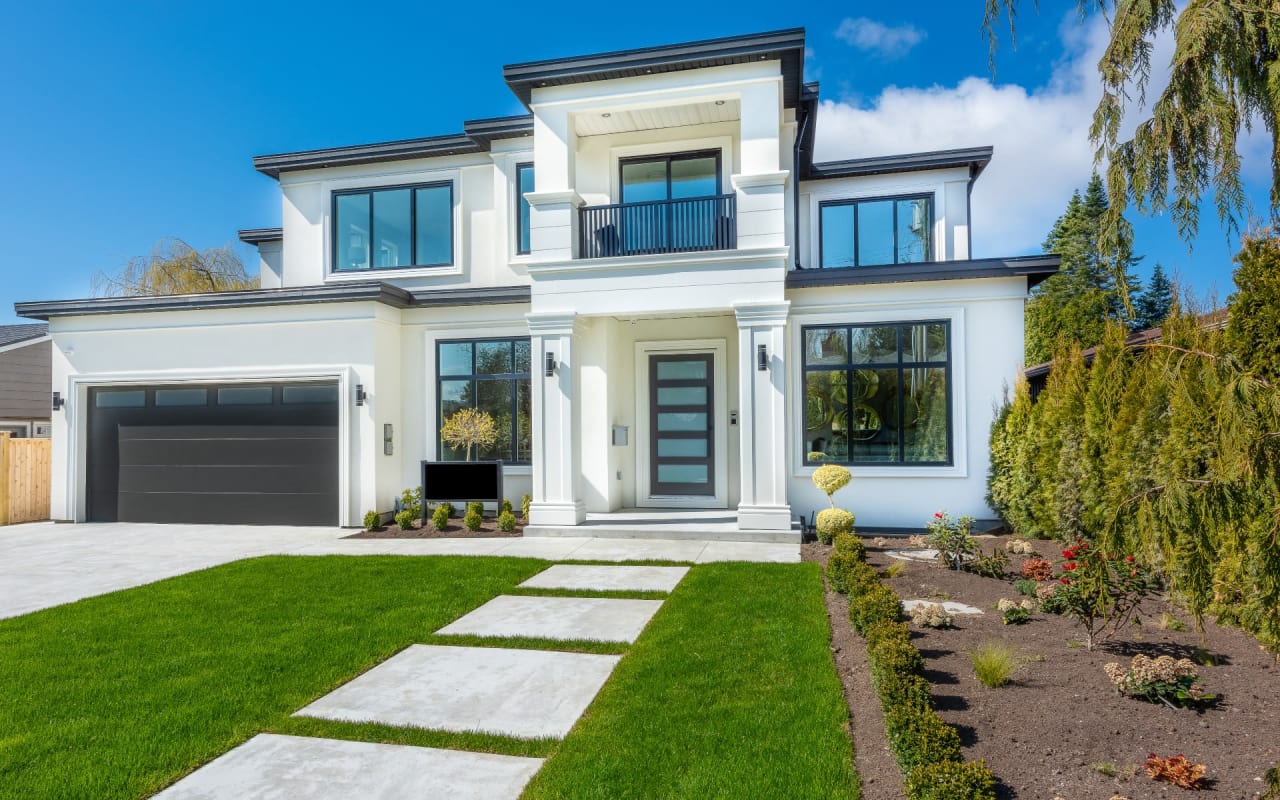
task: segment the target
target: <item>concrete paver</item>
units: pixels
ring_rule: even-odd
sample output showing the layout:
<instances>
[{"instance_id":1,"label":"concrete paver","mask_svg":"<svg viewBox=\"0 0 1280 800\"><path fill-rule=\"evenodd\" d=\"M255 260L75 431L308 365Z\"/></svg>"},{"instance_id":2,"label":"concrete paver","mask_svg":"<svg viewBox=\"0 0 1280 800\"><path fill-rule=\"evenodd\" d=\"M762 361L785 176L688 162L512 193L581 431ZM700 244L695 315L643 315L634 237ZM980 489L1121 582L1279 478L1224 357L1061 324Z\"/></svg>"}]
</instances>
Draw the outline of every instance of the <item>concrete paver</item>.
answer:
<instances>
[{"instance_id":1,"label":"concrete paver","mask_svg":"<svg viewBox=\"0 0 1280 800\"><path fill-rule=\"evenodd\" d=\"M671 592L688 571L688 567L559 565L552 566L520 584L521 587L530 588L612 591L650 591Z\"/></svg>"},{"instance_id":2,"label":"concrete paver","mask_svg":"<svg viewBox=\"0 0 1280 800\"><path fill-rule=\"evenodd\" d=\"M157 800L372 800L398 800L409 797L460 800L514 800L543 763L542 759L407 746L261 734L218 758L157 795Z\"/></svg>"},{"instance_id":3,"label":"concrete paver","mask_svg":"<svg viewBox=\"0 0 1280 800\"><path fill-rule=\"evenodd\" d=\"M376 667L295 713L299 716L463 732L477 731L521 738L564 737L586 709L619 660L621 656L496 648L413 645Z\"/></svg>"},{"instance_id":4,"label":"concrete paver","mask_svg":"<svg viewBox=\"0 0 1280 800\"><path fill-rule=\"evenodd\" d=\"M636 639L663 602L658 600L614 599L565 597L504 596L496 598L441 629L436 633L490 637L523 637L559 640L587 640L631 643Z\"/></svg>"}]
</instances>

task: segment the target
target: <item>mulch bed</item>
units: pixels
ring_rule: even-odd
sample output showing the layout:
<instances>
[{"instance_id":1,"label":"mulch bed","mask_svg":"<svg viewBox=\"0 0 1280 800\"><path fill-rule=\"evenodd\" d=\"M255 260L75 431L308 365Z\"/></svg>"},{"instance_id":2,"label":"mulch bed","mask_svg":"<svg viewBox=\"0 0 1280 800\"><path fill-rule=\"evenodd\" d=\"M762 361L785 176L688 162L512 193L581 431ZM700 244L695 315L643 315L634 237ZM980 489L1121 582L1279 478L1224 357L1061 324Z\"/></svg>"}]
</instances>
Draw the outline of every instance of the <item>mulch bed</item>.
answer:
<instances>
[{"instance_id":1,"label":"mulch bed","mask_svg":"<svg viewBox=\"0 0 1280 800\"><path fill-rule=\"evenodd\" d=\"M935 563L902 562L906 567L888 583L904 599L952 600L987 610L983 616L955 616L956 629L938 630L913 626L913 639L923 654L939 714L959 730L967 759L983 758L1002 782L1001 797L1076 800L1120 795L1137 800L1178 796L1183 790L1147 779L1140 766L1150 752L1165 756L1178 754L1207 765L1210 784L1203 796L1254 798L1262 793L1261 775L1280 760L1280 665L1247 634L1206 621L1203 639L1188 616L1160 601L1148 601L1140 623L1087 652L1081 629L1069 618L1037 612L1025 625L1004 625L994 607L999 598L1021 599L1012 584L1025 556L1010 555L1010 579L1000 580L947 570ZM1118 696L1102 669L1109 662L1127 663L1135 653L1190 658L1200 664L1199 675L1204 691L1221 697L1219 705L1202 711L1179 709ZM1006 640L1027 658L1008 686L990 690L976 681L968 653L988 640ZM1160 629L1156 622L1162 611L1172 611L1188 630ZM895 562L868 541L869 562L880 570ZM1059 549L1053 542L1033 542L1040 554L1056 564ZM1003 547L1007 536L982 539L986 551ZM840 669L847 688L860 697L863 690ZM813 560L825 560L824 546L808 545ZM861 752L868 746L855 727L856 744ZM850 627L833 615L833 630ZM902 548L906 542L895 539L886 548ZM1102 774L1113 767L1119 776Z\"/></svg>"},{"instance_id":2,"label":"mulch bed","mask_svg":"<svg viewBox=\"0 0 1280 800\"><path fill-rule=\"evenodd\" d=\"M437 530L429 522L425 526L421 520L415 521L412 530L402 530L394 524L360 532L344 537L354 539L423 539L446 538L508 538L523 536L524 522L517 521L515 529L509 533L498 530L495 519L486 517L480 529L474 532L467 529L462 523L461 519L450 520L450 525L442 530Z\"/></svg>"}]
</instances>

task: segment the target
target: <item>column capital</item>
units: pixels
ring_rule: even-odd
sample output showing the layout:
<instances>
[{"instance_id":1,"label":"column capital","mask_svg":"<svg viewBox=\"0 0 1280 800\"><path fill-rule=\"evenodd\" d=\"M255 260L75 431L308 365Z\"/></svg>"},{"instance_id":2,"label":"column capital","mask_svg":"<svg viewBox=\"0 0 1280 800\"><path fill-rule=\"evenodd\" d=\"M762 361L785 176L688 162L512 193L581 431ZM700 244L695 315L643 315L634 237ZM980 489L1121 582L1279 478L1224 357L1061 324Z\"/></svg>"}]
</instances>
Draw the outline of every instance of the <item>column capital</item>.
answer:
<instances>
[{"instance_id":1,"label":"column capital","mask_svg":"<svg viewBox=\"0 0 1280 800\"><path fill-rule=\"evenodd\" d=\"M563 205L575 208L581 207L585 201L575 190L570 189L562 191L529 192L524 195L526 200L533 208L551 208Z\"/></svg>"},{"instance_id":2,"label":"column capital","mask_svg":"<svg viewBox=\"0 0 1280 800\"><path fill-rule=\"evenodd\" d=\"M574 335L582 332L583 322L582 318L575 313L544 313L530 313L525 315L529 330L531 335Z\"/></svg>"},{"instance_id":3,"label":"column capital","mask_svg":"<svg viewBox=\"0 0 1280 800\"><path fill-rule=\"evenodd\" d=\"M780 303L738 303L733 306L739 328L785 325L789 314L789 301L784 301Z\"/></svg>"}]
</instances>

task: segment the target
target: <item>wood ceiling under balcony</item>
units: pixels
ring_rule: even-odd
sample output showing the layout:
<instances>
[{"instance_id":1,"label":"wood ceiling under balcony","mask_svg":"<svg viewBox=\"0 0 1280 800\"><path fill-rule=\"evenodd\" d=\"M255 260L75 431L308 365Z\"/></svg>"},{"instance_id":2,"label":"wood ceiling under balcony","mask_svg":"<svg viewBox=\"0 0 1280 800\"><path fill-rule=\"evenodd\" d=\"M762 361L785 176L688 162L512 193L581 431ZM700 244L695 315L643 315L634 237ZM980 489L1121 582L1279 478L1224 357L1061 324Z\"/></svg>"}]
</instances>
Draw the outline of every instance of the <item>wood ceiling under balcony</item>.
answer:
<instances>
[{"instance_id":1,"label":"wood ceiling under balcony","mask_svg":"<svg viewBox=\"0 0 1280 800\"><path fill-rule=\"evenodd\" d=\"M735 121L740 118L740 102L735 99L725 99L719 104L711 101L681 105L582 113L575 115L575 128L578 136L592 136L680 127L712 123Z\"/></svg>"}]
</instances>

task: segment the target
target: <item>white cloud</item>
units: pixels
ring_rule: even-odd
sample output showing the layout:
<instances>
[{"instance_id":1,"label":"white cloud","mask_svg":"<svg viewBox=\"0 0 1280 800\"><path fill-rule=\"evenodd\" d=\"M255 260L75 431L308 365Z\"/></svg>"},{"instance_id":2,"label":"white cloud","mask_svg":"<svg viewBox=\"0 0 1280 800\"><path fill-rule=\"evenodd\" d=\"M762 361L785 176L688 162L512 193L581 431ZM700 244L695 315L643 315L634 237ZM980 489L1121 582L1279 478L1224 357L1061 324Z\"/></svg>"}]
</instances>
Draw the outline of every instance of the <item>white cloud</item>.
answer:
<instances>
[{"instance_id":1,"label":"white cloud","mask_svg":"<svg viewBox=\"0 0 1280 800\"><path fill-rule=\"evenodd\" d=\"M865 17L844 19L835 33L836 37L860 50L878 53L884 57L895 58L904 55L926 38L926 33L910 24L890 26Z\"/></svg>"},{"instance_id":2,"label":"white cloud","mask_svg":"<svg viewBox=\"0 0 1280 800\"><path fill-rule=\"evenodd\" d=\"M1037 251L1052 223L1063 210L1073 189L1084 186L1093 168L1093 148L1087 136L1092 114L1101 92L1095 67L1109 37L1104 20L1095 15L1081 28L1073 12L1061 28L1064 53L1045 86L1028 88L1014 84L994 84L988 77L968 77L953 86L889 87L864 105L824 100L819 113L815 148L818 161L984 145L995 146L992 162L977 182L972 195L973 249L974 257L1015 255ZM1153 77L1153 86L1161 87L1159 75Z\"/></svg>"}]
</instances>

